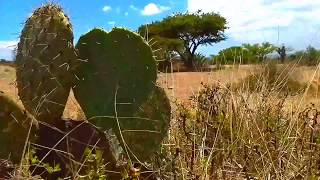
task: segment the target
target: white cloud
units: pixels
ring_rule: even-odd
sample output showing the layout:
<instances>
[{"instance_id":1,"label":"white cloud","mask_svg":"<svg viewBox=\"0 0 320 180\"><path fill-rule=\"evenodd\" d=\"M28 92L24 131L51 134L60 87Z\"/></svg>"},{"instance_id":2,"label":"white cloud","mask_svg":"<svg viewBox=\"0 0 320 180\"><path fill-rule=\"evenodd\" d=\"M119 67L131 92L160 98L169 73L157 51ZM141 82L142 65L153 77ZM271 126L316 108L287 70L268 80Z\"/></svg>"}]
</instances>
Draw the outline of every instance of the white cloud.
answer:
<instances>
[{"instance_id":1,"label":"white cloud","mask_svg":"<svg viewBox=\"0 0 320 180\"><path fill-rule=\"evenodd\" d=\"M136 6L132 5L128 6L133 10L138 11L139 10Z\"/></svg>"},{"instance_id":2,"label":"white cloud","mask_svg":"<svg viewBox=\"0 0 320 180\"><path fill-rule=\"evenodd\" d=\"M145 6L143 10L141 10L141 14L147 16L149 16L159 14L163 12L171 9L170 7L164 6L159 6L153 3L149 3L149 4Z\"/></svg>"},{"instance_id":3,"label":"white cloud","mask_svg":"<svg viewBox=\"0 0 320 180\"><path fill-rule=\"evenodd\" d=\"M112 9L111 6L105 5L107 6L104 6L102 10L105 12L107 12L111 10Z\"/></svg>"},{"instance_id":4,"label":"white cloud","mask_svg":"<svg viewBox=\"0 0 320 180\"><path fill-rule=\"evenodd\" d=\"M127 12L125 12L124 15L127 16L130 14Z\"/></svg>"},{"instance_id":5,"label":"white cloud","mask_svg":"<svg viewBox=\"0 0 320 180\"><path fill-rule=\"evenodd\" d=\"M115 23L117 22L113 21L108 21L108 24L112 26L115 26Z\"/></svg>"},{"instance_id":6,"label":"white cloud","mask_svg":"<svg viewBox=\"0 0 320 180\"><path fill-rule=\"evenodd\" d=\"M294 40L298 41L299 40L310 37L319 36L315 31L312 31L313 34L307 34L306 31L317 29L320 31L320 1L310 0L283 0L279 1L267 0L227 0L229 1L221 0L215 0L213 4L211 0L188 0L188 11L194 12L200 9L205 12L215 12L220 14L227 19L229 28L227 31L228 36L239 42L252 42L271 41L277 42L278 28L280 33L280 41L286 41L291 43L295 43ZM305 40L305 44L310 43Z\"/></svg>"},{"instance_id":7,"label":"white cloud","mask_svg":"<svg viewBox=\"0 0 320 180\"><path fill-rule=\"evenodd\" d=\"M18 42L19 41L0 41L0 48L3 49L4 48L13 50L16 46Z\"/></svg>"},{"instance_id":8,"label":"white cloud","mask_svg":"<svg viewBox=\"0 0 320 180\"><path fill-rule=\"evenodd\" d=\"M13 51L16 47L18 42L16 41L0 41L0 58L8 59L8 60L12 59Z\"/></svg>"}]
</instances>

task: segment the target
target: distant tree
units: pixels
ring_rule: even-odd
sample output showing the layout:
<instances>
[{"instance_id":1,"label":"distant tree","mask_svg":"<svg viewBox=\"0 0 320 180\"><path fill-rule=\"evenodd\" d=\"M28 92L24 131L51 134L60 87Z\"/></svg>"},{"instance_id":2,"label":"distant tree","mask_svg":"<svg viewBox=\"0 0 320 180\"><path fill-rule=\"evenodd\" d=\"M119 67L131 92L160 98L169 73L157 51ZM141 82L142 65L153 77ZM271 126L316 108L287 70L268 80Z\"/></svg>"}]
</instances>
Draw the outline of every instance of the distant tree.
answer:
<instances>
[{"instance_id":1,"label":"distant tree","mask_svg":"<svg viewBox=\"0 0 320 180\"><path fill-rule=\"evenodd\" d=\"M254 63L256 58L250 53L241 46L232 46L234 47L227 48L220 51L216 57L215 55L215 61L220 63L223 64L234 64L232 63L243 64Z\"/></svg>"},{"instance_id":2,"label":"distant tree","mask_svg":"<svg viewBox=\"0 0 320 180\"><path fill-rule=\"evenodd\" d=\"M227 28L226 23L227 23L226 19L218 14L214 13L203 13L199 11L195 13L179 13L165 18L161 21L154 22L150 24L140 26L138 30L142 34L146 34L148 37L148 39L153 39L155 43L159 42L165 51L174 51L179 54L181 58L189 68L194 68L194 59L196 52L197 48L202 45L211 45L219 42L226 39L224 32Z\"/></svg>"},{"instance_id":3,"label":"distant tree","mask_svg":"<svg viewBox=\"0 0 320 180\"><path fill-rule=\"evenodd\" d=\"M244 44L242 45L245 50L252 55L256 57L258 62L261 62L265 60L268 54L269 54L273 52L277 49L274 45L268 42L265 42L261 44Z\"/></svg>"},{"instance_id":4,"label":"distant tree","mask_svg":"<svg viewBox=\"0 0 320 180\"><path fill-rule=\"evenodd\" d=\"M286 60L288 53L288 52L293 51L293 49L289 47L287 47L284 45L281 46L276 48L276 52L278 53L280 61L282 62L280 63L284 63L285 59Z\"/></svg>"},{"instance_id":5,"label":"distant tree","mask_svg":"<svg viewBox=\"0 0 320 180\"><path fill-rule=\"evenodd\" d=\"M235 62L235 61L239 63L242 61L242 56L243 48L239 46L235 46L228 48L224 49L219 52L217 57L216 58L220 63L227 64Z\"/></svg>"},{"instance_id":6,"label":"distant tree","mask_svg":"<svg viewBox=\"0 0 320 180\"><path fill-rule=\"evenodd\" d=\"M248 53L255 57L257 59L258 59L259 49L259 44L251 44L245 43L247 44L242 44L243 49Z\"/></svg>"},{"instance_id":7,"label":"distant tree","mask_svg":"<svg viewBox=\"0 0 320 180\"><path fill-rule=\"evenodd\" d=\"M291 54L290 54L289 58L292 60L296 60L303 59L305 56L305 51L303 50L299 50L301 51L296 51Z\"/></svg>"},{"instance_id":8,"label":"distant tree","mask_svg":"<svg viewBox=\"0 0 320 180\"><path fill-rule=\"evenodd\" d=\"M320 51L310 45L306 48L305 55L306 53L306 57L307 63L309 65L315 65L319 63L320 53Z\"/></svg>"},{"instance_id":9,"label":"distant tree","mask_svg":"<svg viewBox=\"0 0 320 180\"><path fill-rule=\"evenodd\" d=\"M319 50L314 47L309 45L305 50L295 51L295 52L291 54L289 58L293 60L297 60L301 63L307 65L317 65L320 61L320 50Z\"/></svg>"}]
</instances>

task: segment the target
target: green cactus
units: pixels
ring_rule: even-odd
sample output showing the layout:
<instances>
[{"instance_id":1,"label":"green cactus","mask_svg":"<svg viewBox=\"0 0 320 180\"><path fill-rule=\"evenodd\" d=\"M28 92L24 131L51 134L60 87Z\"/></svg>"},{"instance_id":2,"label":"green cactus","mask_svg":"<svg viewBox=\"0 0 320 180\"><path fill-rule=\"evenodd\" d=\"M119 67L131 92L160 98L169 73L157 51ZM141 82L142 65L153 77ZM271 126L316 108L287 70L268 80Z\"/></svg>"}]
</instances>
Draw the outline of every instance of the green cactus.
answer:
<instances>
[{"instance_id":1,"label":"green cactus","mask_svg":"<svg viewBox=\"0 0 320 180\"><path fill-rule=\"evenodd\" d=\"M29 132L30 125L35 123L34 119L25 111L21 108L12 100L7 96L4 93L0 92L0 151L0 159L8 159L8 158L14 162L19 162L20 158L21 159L24 148L25 143L27 139L33 141L35 137L34 134L34 128Z\"/></svg>"},{"instance_id":2,"label":"green cactus","mask_svg":"<svg viewBox=\"0 0 320 180\"><path fill-rule=\"evenodd\" d=\"M160 88L155 86L157 72L156 63L151 49L141 36L128 30L116 28L108 33L100 29L95 29L81 37L76 47L79 49L79 58L88 60L88 63L84 63L78 70L77 76L82 79L74 89L75 96L90 121L94 123L103 130L107 130L112 128L123 148L129 155L143 161L149 159L151 154L159 148L162 140L165 136L169 126L170 116L170 104L164 91Z\"/></svg>"},{"instance_id":3,"label":"green cactus","mask_svg":"<svg viewBox=\"0 0 320 180\"><path fill-rule=\"evenodd\" d=\"M33 14L27 20L21 34L16 56L17 72L17 84L19 92L18 93L26 109L38 119L43 120L51 124L56 119L62 115L69 93L71 87L75 77L73 71L78 61L76 52L73 46L73 37L72 28L68 18L59 6L49 4L35 10Z\"/></svg>"},{"instance_id":4,"label":"green cactus","mask_svg":"<svg viewBox=\"0 0 320 180\"><path fill-rule=\"evenodd\" d=\"M0 158L5 158L12 152L12 159L16 162L21 158L27 136L32 142L35 138L35 134L39 132L36 128L32 128L36 123L35 119L54 125L56 120L62 116L71 86L75 96L86 115L88 119L103 130L112 129L123 148L128 155L136 160L143 161L149 160L153 153L159 149L162 141L168 131L170 120L170 103L163 89L156 87L157 69L152 50L145 40L138 34L125 29L115 28L108 33L100 29L94 29L81 37L76 47L77 51L73 46L73 39L72 28L68 18L58 6L50 4L37 9L27 21L22 31L16 57L18 94L27 111L23 110L5 95L0 94Z\"/></svg>"},{"instance_id":5,"label":"green cactus","mask_svg":"<svg viewBox=\"0 0 320 180\"><path fill-rule=\"evenodd\" d=\"M112 117L116 116L115 109L115 103L117 106L117 116L127 116L132 115L147 98L149 93L153 90L157 75L156 68L156 63L151 49L141 36L128 30L117 28L108 33L100 29L94 29L88 33L82 36L76 46L79 51L79 57L88 61L88 63L83 63L78 70L77 76L83 80L73 89L76 98L88 118L97 123L98 126L106 123L116 125L115 118L101 118L101 116L107 116Z\"/></svg>"},{"instance_id":6,"label":"green cactus","mask_svg":"<svg viewBox=\"0 0 320 180\"><path fill-rule=\"evenodd\" d=\"M118 138L122 146L125 150L131 157L136 158L140 161L146 161L151 159L153 154L160 149L161 143L164 138L167 134L170 122L171 110L169 99L163 89L159 87L156 87L149 97L147 101L144 102L136 113L134 114L132 118L119 118L119 123L122 134L120 136L119 130L115 131ZM125 144L121 141L122 137L125 143Z\"/></svg>"}]
</instances>

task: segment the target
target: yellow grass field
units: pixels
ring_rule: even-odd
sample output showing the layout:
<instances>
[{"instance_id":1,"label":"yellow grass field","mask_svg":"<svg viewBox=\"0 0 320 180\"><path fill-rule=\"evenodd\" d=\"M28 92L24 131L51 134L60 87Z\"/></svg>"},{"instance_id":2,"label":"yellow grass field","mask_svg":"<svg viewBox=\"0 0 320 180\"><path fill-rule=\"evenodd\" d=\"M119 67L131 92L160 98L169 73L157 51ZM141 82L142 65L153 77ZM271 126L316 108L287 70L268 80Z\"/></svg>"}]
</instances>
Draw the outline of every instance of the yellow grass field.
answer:
<instances>
[{"instance_id":1,"label":"yellow grass field","mask_svg":"<svg viewBox=\"0 0 320 180\"><path fill-rule=\"evenodd\" d=\"M195 95L202 87L201 83L208 84L216 84L218 83L222 85L239 82L249 75L259 72L260 68L254 65L242 65L238 67L229 67L225 69L209 72L188 72L166 73L158 73L158 84L165 89L168 95L172 101L176 101L187 103L190 96ZM0 65L0 91L4 92L21 104L15 84L15 70L13 67L5 65ZM320 83L320 79L319 72L316 71L316 67L306 67L302 66L291 70L290 76L302 83L310 83L310 87L318 90ZM85 117L79 105L75 99L71 90L64 115L64 117L74 119L83 120ZM303 104L308 103L314 103L315 105L320 107L320 100L317 95L305 96L303 100ZM300 97L291 98L294 101L301 101ZM297 104L297 102L292 102L293 104Z\"/></svg>"}]
</instances>

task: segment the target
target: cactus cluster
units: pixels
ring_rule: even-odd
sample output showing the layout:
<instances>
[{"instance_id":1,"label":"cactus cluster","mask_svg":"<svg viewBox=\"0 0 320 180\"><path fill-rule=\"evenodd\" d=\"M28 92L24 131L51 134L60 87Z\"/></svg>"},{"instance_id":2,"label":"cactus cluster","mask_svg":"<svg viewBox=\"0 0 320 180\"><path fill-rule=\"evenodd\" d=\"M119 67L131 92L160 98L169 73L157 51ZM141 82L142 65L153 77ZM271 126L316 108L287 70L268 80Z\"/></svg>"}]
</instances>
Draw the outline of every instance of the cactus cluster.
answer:
<instances>
[{"instance_id":1,"label":"cactus cluster","mask_svg":"<svg viewBox=\"0 0 320 180\"><path fill-rule=\"evenodd\" d=\"M36 123L54 126L61 123L61 119L71 88L74 92L75 96L87 118L87 124L96 126L101 133L111 129L115 134L126 155L135 162L141 162L148 161L152 155L160 148L161 142L166 135L170 120L170 103L163 89L156 86L157 72L156 62L154 58L152 50L146 41L138 34L122 28L115 28L110 32L106 32L102 29L94 29L81 37L74 48L73 41L73 35L71 23L60 7L52 4L48 4L36 9L26 22L21 34L16 56L18 94L26 110L23 110L5 95L0 92L0 158L8 157L12 153L15 159L21 158L25 145L25 137L31 137L31 141L41 144L41 132L51 132L42 130L43 126L35 126Z\"/></svg>"}]
</instances>

